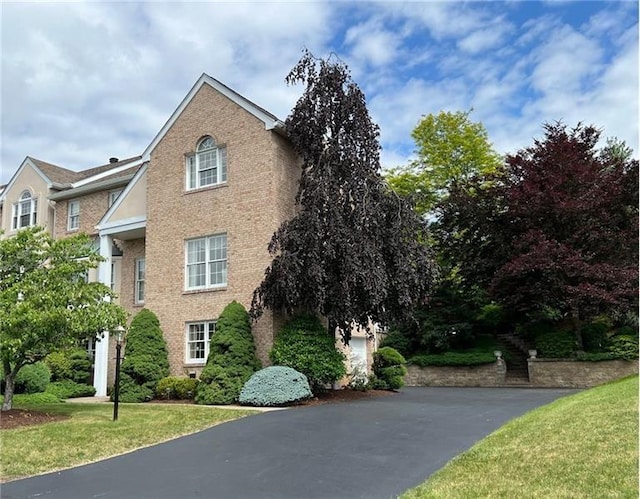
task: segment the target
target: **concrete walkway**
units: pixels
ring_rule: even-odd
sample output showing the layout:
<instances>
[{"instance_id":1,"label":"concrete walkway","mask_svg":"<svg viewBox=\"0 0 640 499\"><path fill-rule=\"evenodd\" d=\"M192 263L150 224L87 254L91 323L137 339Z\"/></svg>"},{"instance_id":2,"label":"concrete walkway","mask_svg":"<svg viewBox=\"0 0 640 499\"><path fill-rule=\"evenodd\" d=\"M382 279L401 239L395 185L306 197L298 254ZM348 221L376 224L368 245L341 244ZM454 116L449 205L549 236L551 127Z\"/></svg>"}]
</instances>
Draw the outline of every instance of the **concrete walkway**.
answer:
<instances>
[{"instance_id":1,"label":"concrete walkway","mask_svg":"<svg viewBox=\"0 0 640 499\"><path fill-rule=\"evenodd\" d=\"M344 403L318 405L256 415L220 425L196 434L82 467L2 484L3 498L148 498L391 498L420 483L454 457L512 418L576 391L555 389L469 388L405 388L399 394Z\"/></svg>"}]
</instances>

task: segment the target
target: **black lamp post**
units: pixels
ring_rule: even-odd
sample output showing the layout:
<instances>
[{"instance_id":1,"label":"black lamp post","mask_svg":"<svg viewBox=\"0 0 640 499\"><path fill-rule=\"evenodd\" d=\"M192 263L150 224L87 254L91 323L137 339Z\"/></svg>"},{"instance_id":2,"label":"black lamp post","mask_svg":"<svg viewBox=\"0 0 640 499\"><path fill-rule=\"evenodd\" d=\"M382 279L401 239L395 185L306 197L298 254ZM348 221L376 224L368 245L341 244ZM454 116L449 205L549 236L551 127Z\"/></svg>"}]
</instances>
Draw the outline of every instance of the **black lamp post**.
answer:
<instances>
[{"instance_id":1,"label":"black lamp post","mask_svg":"<svg viewBox=\"0 0 640 499\"><path fill-rule=\"evenodd\" d=\"M115 373L114 396L114 402L113 421L117 421L118 417L119 392L120 386L120 373L121 351L125 330L123 326L119 325L114 330L116 337L116 362Z\"/></svg>"}]
</instances>

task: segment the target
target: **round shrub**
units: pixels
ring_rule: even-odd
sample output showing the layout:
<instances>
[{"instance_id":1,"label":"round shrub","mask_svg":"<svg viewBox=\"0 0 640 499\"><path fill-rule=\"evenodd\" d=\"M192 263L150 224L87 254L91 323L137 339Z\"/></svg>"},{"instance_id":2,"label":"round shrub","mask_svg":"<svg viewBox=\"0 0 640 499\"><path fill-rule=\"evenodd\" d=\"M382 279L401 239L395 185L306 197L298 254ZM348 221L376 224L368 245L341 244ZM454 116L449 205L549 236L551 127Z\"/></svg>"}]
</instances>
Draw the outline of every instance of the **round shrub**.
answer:
<instances>
[{"instance_id":1,"label":"round shrub","mask_svg":"<svg viewBox=\"0 0 640 499\"><path fill-rule=\"evenodd\" d=\"M256 372L244 385L239 396L239 401L241 405L262 406L281 406L295 403L313 397L307 378L301 373L291 368L282 366L271 366Z\"/></svg>"},{"instance_id":2,"label":"round shrub","mask_svg":"<svg viewBox=\"0 0 640 499\"><path fill-rule=\"evenodd\" d=\"M272 349L270 353L270 358L274 365L289 367L305 375L309 382L312 392L316 393L346 375L345 358L344 354L336 349L334 337L328 333L317 317L310 315L303 315L295 318L278 332Z\"/></svg>"},{"instance_id":3,"label":"round shrub","mask_svg":"<svg viewBox=\"0 0 640 499\"><path fill-rule=\"evenodd\" d=\"M22 393L31 394L45 392L47 386L50 382L51 374L47 365L43 362L37 362L33 364L26 365L18 371L15 381L15 393Z\"/></svg>"},{"instance_id":4,"label":"round shrub","mask_svg":"<svg viewBox=\"0 0 640 499\"><path fill-rule=\"evenodd\" d=\"M49 354L44 360L51 372L51 381L56 381L72 379L72 373L71 362L67 351L57 351Z\"/></svg>"},{"instance_id":5,"label":"round shrub","mask_svg":"<svg viewBox=\"0 0 640 499\"><path fill-rule=\"evenodd\" d=\"M374 388L378 389L399 390L404 384L404 377L407 371L405 367L406 361L402 355L396 350L390 347L382 347L373 353L373 364L374 378L372 382Z\"/></svg>"},{"instance_id":6,"label":"round shrub","mask_svg":"<svg viewBox=\"0 0 640 499\"><path fill-rule=\"evenodd\" d=\"M45 393L50 393L61 399L75 398L80 397L87 397L94 396L96 392L95 387L85 384L80 384L68 379L60 381L52 382L47 386Z\"/></svg>"},{"instance_id":7,"label":"round shrub","mask_svg":"<svg viewBox=\"0 0 640 499\"><path fill-rule=\"evenodd\" d=\"M629 360L638 359L639 355L639 343L637 337L626 335L619 335L609 338L606 350L619 358Z\"/></svg>"},{"instance_id":8,"label":"round shrub","mask_svg":"<svg viewBox=\"0 0 640 499\"><path fill-rule=\"evenodd\" d=\"M560 331L552 331L541 334L536 337L536 348L538 352L538 356L542 358L571 358L576 348L576 341L572 332L558 330Z\"/></svg>"},{"instance_id":9,"label":"round shrub","mask_svg":"<svg viewBox=\"0 0 640 499\"><path fill-rule=\"evenodd\" d=\"M169 366L167 348L157 316L151 311L143 308L133 319L128 333L125 351L126 355L121 365L120 401L125 402L143 402L153 399L157 382L169 374Z\"/></svg>"},{"instance_id":10,"label":"round shrub","mask_svg":"<svg viewBox=\"0 0 640 499\"><path fill-rule=\"evenodd\" d=\"M234 301L225 307L216 324L216 331L211 340L209 356L205 367L200 376L200 382L196 387L195 403L200 404L211 405L220 404L224 405L236 402L243 385L251 376L255 372L261 368L261 364L256 355L249 315L245 309L240 303Z\"/></svg>"},{"instance_id":11,"label":"round shrub","mask_svg":"<svg viewBox=\"0 0 640 499\"><path fill-rule=\"evenodd\" d=\"M167 376L159 381L156 387L156 397L167 400L184 400L193 399L195 395L199 380L192 378L172 376Z\"/></svg>"}]
</instances>

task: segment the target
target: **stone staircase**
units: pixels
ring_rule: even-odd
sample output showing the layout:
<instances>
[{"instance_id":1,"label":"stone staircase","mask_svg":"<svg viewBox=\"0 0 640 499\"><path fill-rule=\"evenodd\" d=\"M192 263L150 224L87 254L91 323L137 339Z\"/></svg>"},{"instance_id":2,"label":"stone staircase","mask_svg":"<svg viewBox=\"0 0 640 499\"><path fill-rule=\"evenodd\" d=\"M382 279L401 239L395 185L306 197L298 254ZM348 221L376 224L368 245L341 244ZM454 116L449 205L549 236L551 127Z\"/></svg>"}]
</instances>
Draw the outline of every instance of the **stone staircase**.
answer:
<instances>
[{"instance_id":1,"label":"stone staircase","mask_svg":"<svg viewBox=\"0 0 640 499\"><path fill-rule=\"evenodd\" d=\"M507 369L506 378L506 386L529 386L528 360L528 350L533 349L533 345L512 333L502 333L497 335L497 342L505 357Z\"/></svg>"}]
</instances>

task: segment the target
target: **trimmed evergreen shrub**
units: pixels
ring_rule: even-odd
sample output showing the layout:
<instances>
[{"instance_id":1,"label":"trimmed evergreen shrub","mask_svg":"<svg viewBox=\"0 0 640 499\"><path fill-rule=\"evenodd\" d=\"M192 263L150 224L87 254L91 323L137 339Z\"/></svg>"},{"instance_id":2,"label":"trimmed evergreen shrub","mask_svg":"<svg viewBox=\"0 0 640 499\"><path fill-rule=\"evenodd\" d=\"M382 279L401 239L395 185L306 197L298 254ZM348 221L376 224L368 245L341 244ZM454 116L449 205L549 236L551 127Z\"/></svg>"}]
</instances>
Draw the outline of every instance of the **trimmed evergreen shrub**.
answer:
<instances>
[{"instance_id":1,"label":"trimmed evergreen shrub","mask_svg":"<svg viewBox=\"0 0 640 499\"><path fill-rule=\"evenodd\" d=\"M305 375L309 382L312 392L316 393L346 375L345 358L344 354L336 349L334 337L328 333L318 318L312 315L302 315L295 318L278 332L272 349L270 353L270 358L274 365L289 367Z\"/></svg>"},{"instance_id":2,"label":"trimmed evergreen shrub","mask_svg":"<svg viewBox=\"0 0 640 499\"><path fill-rule=\"evenodd\" d=\"M51 372L51 381L67 380L72 379L72 374L71 361L69 358L68 351L63 350L50 353L44 360Z\"/></svg>"},{"instance_id":3,"label":"trimmed evergreen shrub","mask_svg":"<svg viewBox=\"0 0 640 499\"><path fill-rule=\"evenodd\" d=\"M33 364L25 365L19 370L15 380L15 393L33 394L44 392L50 382L51 374L48 367L44 362L40 361Z\"/></svg>"},{"instance_id":4,"label":"trimmed evergreen shrub","mask_svg":"<svg viewBox=\"0 0 640 499\"><path fill-rule=\"evenodd\" d=\"M167 348L157 316L151 311L145 308L140 311L134 318L131 324L127 338L125 353L125 357L121 365L120 391L119 398L121 402L145 402L153 398L158 381L169 374L169 366Z\"/></svg>"},{"instance_id":5,"label":"trimmed evergreen shrub","mask_svg":"<svg viewBox=\"0 0 640 499\"><path fill-rule=\"evenodd\" d=\"M96 391L94 387L86 384L77 383L68 379L66 380L51 382L46 388L45 393L50 393L61 399L75 398L80 397L90 397L95 395Z\"/></svg>"},{"instance_id":6,"label":"trimmed evergreen shrub","mask_svg":"<svg viewBox=\"0 0 640 499\"><path fill-rule=\"evenodd\" d=\"M70 379L80 384L87 384L91 376L91 367L92 369L91 359L87 350L78 348L79 349L74 349L69 352L69 357L71 373Z\"/></svg>"},{"instance_id":7,"label":"trimmed evergreen shrub","mask_svg":"<svg viewBox=\"0 0 640 499\"><path fill-rule=\"evenodd\" d=\"M568 331L557 330L541 334L536 337L536 348L538 352L538 356L542 358L571 358L576 350L576 341L572 332Z\"/></svg>"},{"instance_id":8,"label":"trimmed evergreen shrub","mask_svg":"<svg viewBox=\"0 0 640 499\"><path fill-rule=\"evenodd\" d=\"M159 381L156 387L156 394L157 398L168 400L183 400L194 399L199 380L194 378L171 376L167 376Z\"/></svg>"},{"instance_id":9,"label":"trimmed evergreen shrub","mask_svg":"<svg viewBox=\"0 0 640 499\"><path fill-rule=\"evenodd\" d=\"M239 396L239 401L241 405L262 406L281 406L295 403L312 397L312 393L306 376L291 368L282 366L271 366L256 372L244 385Z\"/></svg>"},{"instance_id":10,"label":"trimmed evergreen shrub","mask_svg":"<svg viewBox=\"0 0 640 499\"><path fill-rule=\"evenodd\" d=\"M637 337L626 335L617 335L609 338L606 348L607 351L612 353L617 358L629 360L638 359L639 355L639 343Z\"/></svg>"},{"instance_id":11,"label":"trimmed evergreen shrub","mask_svg":"<svg viewBox=\"0 0 640 499\"><path fill-rule=\"evenodd\" d=\"M200 404L210 405L217 404L231 404L237 401L242 387L252 374L261 368L261 364L256 354L249 315L245 309L240 303L234 301L225 307L216 324L216 331L210 342L210 351L206 365L200 376L200 382L196 389L195 403Z\"/></svg>"},{"instance_id":12,"label":"trimmed evergreen shrub","mask_svg":"<svg viewBox=\"0 0 640 499\"><path fill-rule=\"evenodd\" d=\"M373 353L373 365L374 377L371 382L374 388L378 389L397 390L404 386L404 377L407 371L405 367L406 361L402 355L396 350L390 347L382 347Z\"/></svg>"}]
</instances>

